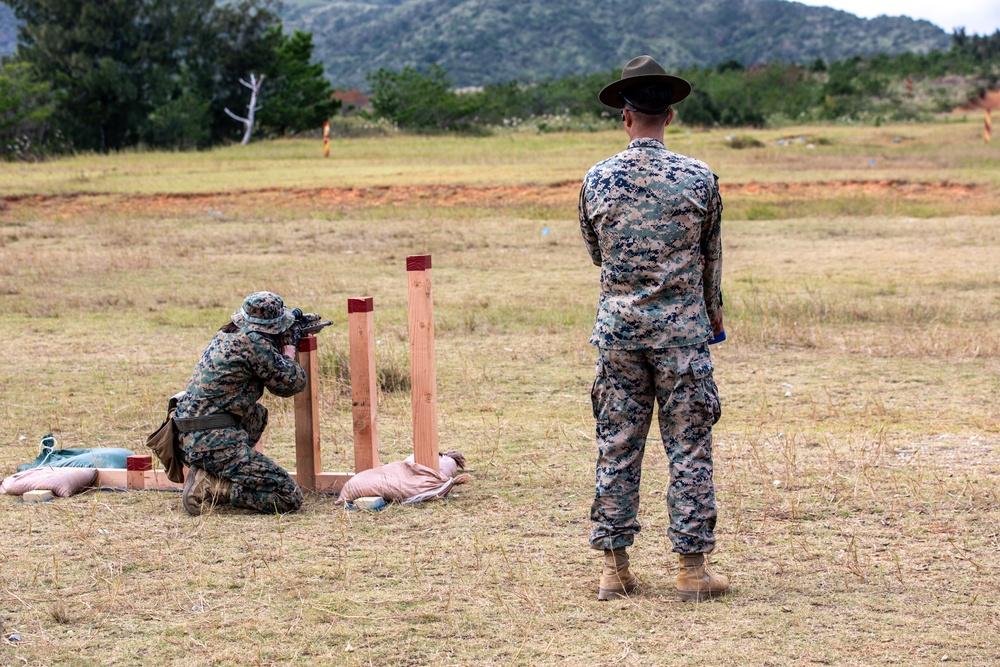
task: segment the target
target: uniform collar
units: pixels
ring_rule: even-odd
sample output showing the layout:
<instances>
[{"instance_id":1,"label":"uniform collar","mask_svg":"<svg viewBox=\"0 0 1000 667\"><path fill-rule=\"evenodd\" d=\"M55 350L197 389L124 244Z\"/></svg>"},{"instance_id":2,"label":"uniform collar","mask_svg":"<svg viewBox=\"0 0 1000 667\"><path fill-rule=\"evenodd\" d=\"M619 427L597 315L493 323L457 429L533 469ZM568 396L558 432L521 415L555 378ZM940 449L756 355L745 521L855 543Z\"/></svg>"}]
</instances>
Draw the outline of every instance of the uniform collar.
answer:
<instances>
[{"instance_id":1,"label":"uniform collar","mask_svg":"<svg viewBox=\"0 0 1000 667\"><path fill-rule=\"evenodd\" d=\"M629 148L644 147L663 149L665 149L665 144L655 138L642 137L638 137L630 141Z\"/></svg>"}]
</instances>

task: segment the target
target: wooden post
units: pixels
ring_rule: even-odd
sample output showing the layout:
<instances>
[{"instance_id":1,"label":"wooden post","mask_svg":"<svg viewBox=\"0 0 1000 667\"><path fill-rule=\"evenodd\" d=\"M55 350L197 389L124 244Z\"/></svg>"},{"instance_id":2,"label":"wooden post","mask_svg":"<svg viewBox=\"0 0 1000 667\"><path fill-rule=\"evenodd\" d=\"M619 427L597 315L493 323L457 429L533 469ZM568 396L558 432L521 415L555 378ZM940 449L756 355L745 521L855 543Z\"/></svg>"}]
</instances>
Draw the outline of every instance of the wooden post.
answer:
<instances>
[{"instance_id":1,"label":"wooden post","mask_svg":"<svg viewBox=\"0 0 1000 667\"><path fill-rule=\"evenodd\" d=\"M305 370L307 377L307 384L305 389L294 396L296 459L296 482L305 491L316 491L316 474L321 471L320 437L318 395L318 363L317 340L314 335L308 334L299 341L297 357L297 361Z\"/></svg>"},{"instance_id":2,"label":"wooden post","mask_svg":"<svg viewBox=\"0 0 1000 667\"><path fill-rule=\"evenodd\" d=\"M377 385L374 347L373 297L348 298L348 317L353 424L355 472L371 469L379 466L379 444L377 432Z\"/></svg>"},{"instance_id":3,"label":"wooden post","mask_svg":"<svg viewBox=\"0 0 1000 667\"><path fill-rule=\"evenodd\" d=\"M436 378L434 344L431 255L408 256L406 262L408 281L408 311L411 364L412 405L414 461L439 472Z\"/></svg>"},{"instance_id":4,"label":"wooden post","mask_svg":"<svg viewBox=\"0 0 1000 667\"><path fill-rule=\"evenodd\" d=\"M146 488L145 479L145 472L153 469L152 462L152 457L149 455L134 455L126 457L126 487L130 490L142 490Z\"/></svg>"},{"instance_id":5,"label":"wooden post","mask_svg":"<svg viewBox=\"0 0 1000 667\"><path fill-rule=\"evenodd\" d=\"M991 139L991 108L987 107L985 110L984 127L984 143L990 143Z\"/></svg>"},{"instance_id":6,"label":"wooden post","mask_svg":"<svg viewBox=\"0 0 1000 667\"><path fill-rule=\"evenodd\" d=\"M323 125L324 151L324 157L328 159L330 152L329 139L330 135L330 131L329 122L325 121Z\"/></svg>"}]
</instances>

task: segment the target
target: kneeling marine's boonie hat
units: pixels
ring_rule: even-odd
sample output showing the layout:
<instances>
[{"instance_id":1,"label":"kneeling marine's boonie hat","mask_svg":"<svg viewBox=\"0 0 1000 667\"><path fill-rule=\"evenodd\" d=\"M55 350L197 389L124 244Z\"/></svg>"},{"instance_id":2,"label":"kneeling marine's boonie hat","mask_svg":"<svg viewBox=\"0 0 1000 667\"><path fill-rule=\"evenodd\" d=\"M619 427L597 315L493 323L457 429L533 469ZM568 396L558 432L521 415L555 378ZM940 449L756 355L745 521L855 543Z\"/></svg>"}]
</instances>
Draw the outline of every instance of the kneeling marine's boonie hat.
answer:
<instances>
[{"instance_id":1,"label":"kneeling marine's boonie hat","mask_svg":"<svg viewBox=\"0 0 1000 667\"><path fill-rule=\"evenodd\" d=\"M271 292L261 291L249 295L245 300L241 309L233 313L231 318L232 322L244 332L256 332L268 334L279 334L290 328L294 323L296 318L290 309L285 308L281 297Z\"/></svg>"},{"instance_id":2,"label":"kneeling marine's boonie hat","mask_svg":"<svg viewBox=\"0 0 1000 667\"><path fill-rule=\"evenodd\" d=\"M624 66L620 79L604 87L599 94L600 101L607 106L617 109L623 109L629 104L625 97L629 90L641 85L653 83L658 83L669 89L671 93L671 104L675 104L688 96L691 91L691 84L682 78L666 74L665 70L650 55L642 55L631 60Z\"/></svg>"}]
</instances>

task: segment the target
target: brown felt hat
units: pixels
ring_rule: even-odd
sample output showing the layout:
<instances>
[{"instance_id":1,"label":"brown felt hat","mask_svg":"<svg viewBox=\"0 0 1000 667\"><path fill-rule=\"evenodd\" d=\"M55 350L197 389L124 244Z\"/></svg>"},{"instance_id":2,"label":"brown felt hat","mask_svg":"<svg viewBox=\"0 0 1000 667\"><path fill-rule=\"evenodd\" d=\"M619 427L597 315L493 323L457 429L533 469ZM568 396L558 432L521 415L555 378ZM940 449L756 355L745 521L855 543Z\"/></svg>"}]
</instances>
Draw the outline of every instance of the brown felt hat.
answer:
<instances>
[{"instance_id":1,"label":"brown felt hat","mask_svg":"<svg viewBox=\"0 0 1000 667\"><path fill-rule=\"evenodd\" d=\"M675 104L688 96L691 91L691 84L684 79L666 74L665 70L650 55L642 55L631 60L624 66L620 79L604 87L599 94L600 101L607 106L617 109L623 109L627 104L622 96L623 92L626 97L629 90L641 85L653 83L659 83L671 90L671 104Z\"/></svg>"}]
</instances>

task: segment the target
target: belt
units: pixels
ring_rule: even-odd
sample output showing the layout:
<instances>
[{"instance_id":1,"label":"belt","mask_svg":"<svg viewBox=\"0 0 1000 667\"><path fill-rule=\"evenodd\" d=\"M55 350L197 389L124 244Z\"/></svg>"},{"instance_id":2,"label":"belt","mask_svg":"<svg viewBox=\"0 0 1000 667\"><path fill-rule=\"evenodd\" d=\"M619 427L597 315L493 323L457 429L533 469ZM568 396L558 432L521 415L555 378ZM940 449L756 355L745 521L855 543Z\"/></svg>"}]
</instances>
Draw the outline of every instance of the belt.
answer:
<instances>
[{"instance_id":1,"label":"belt","mask_svg":"<svg viewBox=\"0 0 1000 667\"><path fill-rule=\"evenodd\" d=\"M209 430L239 426L241 421L237 416L226 412L203 416L188 418L174 418L173 420L177 431L183 433L195 431Z\"/></svg>"}]
</instances>

